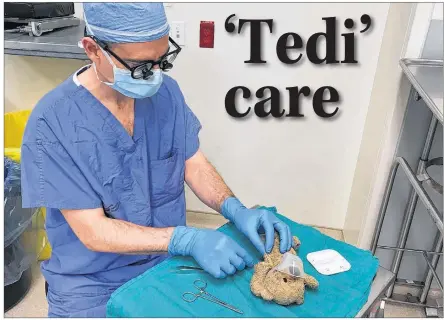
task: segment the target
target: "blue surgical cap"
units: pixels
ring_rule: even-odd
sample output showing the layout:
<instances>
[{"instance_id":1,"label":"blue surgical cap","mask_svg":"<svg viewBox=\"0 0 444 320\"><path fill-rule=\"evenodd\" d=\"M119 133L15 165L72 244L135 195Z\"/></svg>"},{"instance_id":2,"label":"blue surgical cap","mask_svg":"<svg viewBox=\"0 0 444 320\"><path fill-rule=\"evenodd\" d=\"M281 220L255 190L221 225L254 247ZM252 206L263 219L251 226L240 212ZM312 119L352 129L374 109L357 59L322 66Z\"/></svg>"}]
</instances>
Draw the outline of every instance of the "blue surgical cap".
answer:
<instances>
[{"instance_id":1,"label":"blue surgical cap","mask_svg":"<svg viewBox=\"0 0 444 320\"><path fill-rule=\"evenodd\" d=\"M88 35L93 35L104 42L119 43L129 43L154 41L163 37L169 33L169 25L165 13L164 7L162 3L91 3L87 2L83 4L86 29Z\"/></svg>"}]
</instances>

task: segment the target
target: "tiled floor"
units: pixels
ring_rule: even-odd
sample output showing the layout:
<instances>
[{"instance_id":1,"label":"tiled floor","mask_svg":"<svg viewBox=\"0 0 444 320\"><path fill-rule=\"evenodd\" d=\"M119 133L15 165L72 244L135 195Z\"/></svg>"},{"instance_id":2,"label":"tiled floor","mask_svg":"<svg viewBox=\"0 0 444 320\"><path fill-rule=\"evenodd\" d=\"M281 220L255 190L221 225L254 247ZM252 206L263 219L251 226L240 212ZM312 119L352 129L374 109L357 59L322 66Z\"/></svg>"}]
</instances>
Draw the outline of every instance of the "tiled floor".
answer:
<instances>
[{"instance_id":1,"label":"tiled floor","mask_svg":"<svg viewBox=\"0 0 444 320\"><path fill-rule=\"evenodd\" d=\"M44 291L44 279L40 272L39 267L36 265L33 269L33 278L30 290L24 299L17 305L6 313L5 312L5 317L47 317L47 304ZM210 228L217 228L227 222L222 216L218 215L189 212L187 215L187 224L191 226ZM420 309L386 305L385 317L424 317L424 312ZM317 229L333 238L343 241L342 231L322 228L317 228Z\"/></svg>"}]
</instances>

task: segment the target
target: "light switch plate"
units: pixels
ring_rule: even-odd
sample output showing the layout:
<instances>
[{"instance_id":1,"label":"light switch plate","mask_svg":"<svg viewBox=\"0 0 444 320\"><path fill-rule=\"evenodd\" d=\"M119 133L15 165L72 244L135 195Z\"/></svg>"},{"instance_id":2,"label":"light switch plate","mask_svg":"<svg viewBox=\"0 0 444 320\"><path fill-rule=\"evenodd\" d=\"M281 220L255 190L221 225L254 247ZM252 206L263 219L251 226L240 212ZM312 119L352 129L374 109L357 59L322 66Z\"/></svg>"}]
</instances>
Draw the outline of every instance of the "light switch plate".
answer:
<instances>
[{"instance_id":1,"label":"light switch plate","mask_svg":"<svg viewBox=\"0 0 444 320\"><path fill-rule=\"evenodd\" d=\"M185 23L182 21L172 21L170 25L170 36L177 44L181 46L185 46Z\"/></svg>"}]
</instances>

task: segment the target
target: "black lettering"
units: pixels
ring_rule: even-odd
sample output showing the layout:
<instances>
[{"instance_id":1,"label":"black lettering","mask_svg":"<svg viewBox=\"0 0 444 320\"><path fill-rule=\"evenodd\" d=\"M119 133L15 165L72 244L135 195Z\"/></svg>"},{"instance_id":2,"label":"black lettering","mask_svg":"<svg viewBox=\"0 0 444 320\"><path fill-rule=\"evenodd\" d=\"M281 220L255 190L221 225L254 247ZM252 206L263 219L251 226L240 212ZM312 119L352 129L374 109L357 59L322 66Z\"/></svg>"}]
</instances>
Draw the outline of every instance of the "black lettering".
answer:
<instances>
[{"instance_id":1,"label":"black lettering","mask_svg":"<svg viewBox=\"0 0 444 320\"><path fill-rule=\"evenodd\" d=\"M298 34L294 33L284 33L278 40L276 48L277 55L280 61L286 64L294 64L298 62L302 57L302 54L299 54L298 58L294 60L290 58L289 57L287 51L289 49L298 49L302 48L303 45L301 37ZM294 44L292 45L288 45L288 40L289 36L293 38Z\"/></svg>"},{"instance_id":2,"label":"black lettering","mask_svg":"<svg viewBox=\"0 0 444 320\"><path fill-rule=\"evenodd\" d=\"M281 111L280 104L280 92L277 88L270 86L265 86L257 90L256 95L257 98L263 98L266 89L270 91L270 97L257 102L254 109L257 116L262 118L267 117L270 113L274 117L279 118L285 113L285 109ZM265 106L268 101L270 101L270 112L265 111Z\"/></svg>"},{"instance_id":3,"label":"black lettering","mask_svg":"<svg viewBox=\"0 0 444 320\"><path fill-rule=\"evenodd\" d=\"M304 116L300 111L300 100L299 98L301 94L302 94L307 97L309 96L311 91L309 87L305 86L303 86L300 90L297 86L295 87L289 87L285 88L289 91L289 113L285 116L288 117L304 117Z\"/></svg>"},{"instance_id":4,"label":"black lettering","mask_svg":"<svg viewBox=\"0 0 444 320\"><path fill-rule=\"evenodd\" d=\"M315 64L320 64L326 61L326 64L340 63L336 58L336 17L330 17L328 18L323 18L326 22L326 32L324 33L321 32L313 34L307 41L307 55L310 61ZM322 35L326 41L326 57L322 59L318 57L317 48L318 40Z\"/></svg>"},{"instance_id":5,"label":"black lettering","mask_svg":"<svg viewBox=\"0 0 444 320\"><path fill-rule=\"evenodd\" d=\"M345 63L358 63L355 59L355 45L354 32L350 33L346 33L340 34L344 37L345 41L344 47L345 57L343 61L340 62ZM344 26L348 29L352 30L354 26L354 23L352 19L346 19L344 23Z\"/></svg>"},{"instance_id":6,"label":"black lettering","mask_svg":"<svg viewBox=\"0 0 444 320\"><path fill-rule=\"evenodd\" d=\"M239 19L239 26L238 33L240 33L243 25L246 23L251 23L250 32L250 60L244 61L244 63L266 63L266 61L261 59L261 23L265 23L269 26L270 33L272 33L273 19L261 20L257 20L249 19L251 20L243 19Z\"/></svg>"},{"instance_id":7,"label":"black lettering","mask_svg":"<svg viewBox=\"0 0 444 320\"><path fill-rule=\"evenodd\" d=\"M235 14L230 14L232 15L228 16L225 22L225 30L229 33L231 33L235 31L235 24L229 20L231 19L231 18L235 16Z\"/></svg>"},{"instance_id":8,"label":"black lettering","mask_svg":"<svg viewBox=\"0 0 444 320\"><path fill-rule=\"evenodd\" d=\"M325 112L324 106L323 103L326 102L334 102L334 103L339 101L339 94L336 89L330 86L325 86L320 88L314 93L313 100L313 108L316 114L320 117L325 118L329 118L333 116L338 112L338 108L336 107L334 111L330 113ZM328 90L330 94L330 99L324 99L324 92Z\"/></svg>"},{"instance_id":9,"label":"black lettering","mask_svg":"<svg viewBox=\"0 0 444 320\"><path fill-rule=\"evenodd\" d=\"M365 25L365 27L364 29L359 32L362 33L363 33L370 29L372 23L371 22L371 17L367 14L365 14L361 16L361 23Z\"/></svg>"},{"instance_id":10,"label":"black lettering","mask_svg":"<svg viewBox=\"0 0 444 320\"><path fill-rule=\"evenodd\" d=\"M236 108L235 102L236 96L237 91L240 89L242 90L243 96L244 99L248 99L251 97L251 93L249 89L245 87L241 86L237 86L230 89L227 93L225 99L225 108L228 114L233 117L237 118L241 118L247 115L251 109L251 107L248 107L247 111L244 113L239 113Z\"/></svg>"}]
</instances>

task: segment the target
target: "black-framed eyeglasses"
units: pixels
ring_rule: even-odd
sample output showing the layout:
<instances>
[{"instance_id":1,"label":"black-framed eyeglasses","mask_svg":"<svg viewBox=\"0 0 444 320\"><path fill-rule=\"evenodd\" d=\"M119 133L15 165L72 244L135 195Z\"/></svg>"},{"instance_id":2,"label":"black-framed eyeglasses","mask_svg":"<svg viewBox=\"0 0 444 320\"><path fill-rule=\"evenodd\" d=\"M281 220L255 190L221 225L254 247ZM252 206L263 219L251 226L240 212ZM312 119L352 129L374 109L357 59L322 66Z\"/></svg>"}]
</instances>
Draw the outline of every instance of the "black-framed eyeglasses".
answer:
<instances>
[{"instance_id":1,"label":"black-framed eyeglasses","mask_svg":"<svg viewBox=\"0 0 444 320\"><path fill-rule=\"evenodd\" d=\"M169 36L169 42L173 45L174 49L170 51L171 47L170 45L168 51L161 58L156 61L152 60L148 60L140 62L132 61L126 61L113 52L110 48L108 44L91 35L87 35L85 27L85 37L89 37L95 41L101 48L113 56L117 60L126 68L130 71L133 79L142 79L147 80L153 74L152 70L154 66L158 65L160 69L164 72L168 72L173 67L173 63L179 53L183 49Z\"/></svg>"}]
</instances>

